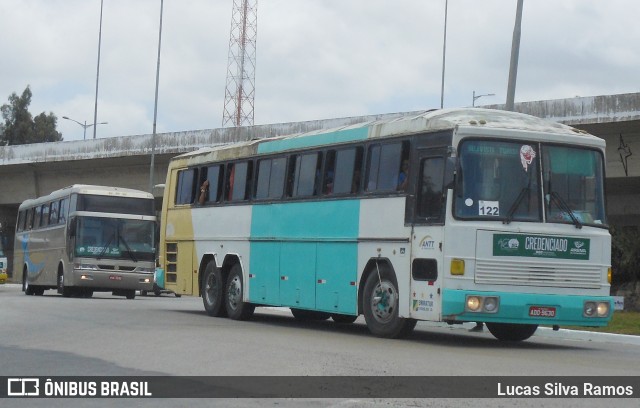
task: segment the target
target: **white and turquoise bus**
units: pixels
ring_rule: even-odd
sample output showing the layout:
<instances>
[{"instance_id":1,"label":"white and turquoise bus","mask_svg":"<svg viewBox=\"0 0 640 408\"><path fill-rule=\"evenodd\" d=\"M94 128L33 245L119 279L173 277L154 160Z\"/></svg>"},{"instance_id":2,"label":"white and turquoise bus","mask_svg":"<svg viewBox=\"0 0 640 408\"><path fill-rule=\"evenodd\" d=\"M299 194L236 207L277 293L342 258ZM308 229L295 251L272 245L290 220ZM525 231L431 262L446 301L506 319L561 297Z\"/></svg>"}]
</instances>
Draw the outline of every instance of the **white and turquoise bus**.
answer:
<instances>
[{"instance_id":1,"label":"white and turquoise bus","mask_svg":"<svg viewBox=\"0 0 640 408\"><path fill-rule=\"evenodd\" d=\"M155 241L156 221L153 195L142 191L115 187L84 185L73 185L36 199L28 199L20 205L16 227L14 251L14 269L26 295L42 295L46 289L55 289L65 297L74 295L91 297L95 291L108 291L134 300L137 290L152 290L155 267Z\"/></svg>"},{"instance_id":2,"label":"white and turquoise bus","mask_svg":"<svg viewBox=\"0 0 640 408\"><path fill-rule=\"evenodd\" d=\"M371 332L382 337L400 337L410 332L418 320L452 323L483 322L497 339L517 341L529 338L539 325L604 326L610 321L612 306L610 294L610 236L607 226L604 190L605 141L579 130L517 113L480 109L435 110L411 117L203 149L174 158L169 166L164 197L159 261L165 270L166 288L181 294L202 296L207 314L247 320L257 306L289 307L297 319L332 319L338 322L352 322L362 313Z\"/></svg>"}]
</instances>

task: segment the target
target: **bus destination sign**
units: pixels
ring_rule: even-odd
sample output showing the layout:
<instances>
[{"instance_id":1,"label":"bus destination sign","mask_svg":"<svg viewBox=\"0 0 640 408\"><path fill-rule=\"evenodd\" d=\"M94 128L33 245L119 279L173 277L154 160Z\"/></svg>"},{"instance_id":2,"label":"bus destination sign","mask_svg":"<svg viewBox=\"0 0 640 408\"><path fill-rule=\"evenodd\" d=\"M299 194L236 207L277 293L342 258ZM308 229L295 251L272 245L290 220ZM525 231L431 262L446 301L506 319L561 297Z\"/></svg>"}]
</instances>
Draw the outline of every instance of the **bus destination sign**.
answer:
<instances>
[{"instance_id":1,"label":"bus destination sign","mask_svg":"<svg viewBox=\"0 0 640 408\"><path fill-rule=\"evenodd\" d=\"M493 256L513 256L520 257L553 258L583 260L588 260L590 251L590 239L568 237L525 234L493 234Z\"/></svg>"}]
</instances>

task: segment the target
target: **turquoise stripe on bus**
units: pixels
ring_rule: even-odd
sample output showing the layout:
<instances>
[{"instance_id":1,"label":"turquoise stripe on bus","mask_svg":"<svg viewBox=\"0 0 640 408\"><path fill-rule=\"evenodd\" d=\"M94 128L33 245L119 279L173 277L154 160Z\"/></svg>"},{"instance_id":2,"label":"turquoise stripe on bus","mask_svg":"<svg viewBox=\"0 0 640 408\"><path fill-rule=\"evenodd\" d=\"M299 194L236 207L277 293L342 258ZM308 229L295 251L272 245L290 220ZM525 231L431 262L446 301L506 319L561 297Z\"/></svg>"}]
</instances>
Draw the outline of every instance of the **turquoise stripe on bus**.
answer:
<instances>
[{"instance_id":1,"label":"turquoise stripe on bus","mask_svg":"<svg viewBox=\"0 0 640 408\"><path fill-rule=\"evenodd\" d=\"M556 325L603 326L608 325L609 318L588 318L583 316L583 305L586 300L594 301L605 301L610 303L610 309L613 314L613 304L611 296L559 295L503 292L491 291L472 291L444 289L442 300L442 320L467 321L473 322L477 321L507 323ZM499 313L478 313L464 312L466 295L499 296ZM529 306L548 306L556 308L556 316L552 318L548 317L529 317Z\"/></svg>"},{"instance_id":2,"label":"turquoise stripe on bus","mask_svg":"<svg viewBox=\"0 0 640 408\"><path fill-rule=\"evenodd\" d=\"M357 244L360 205L359 200L336 200L332 201L266 204L256 204L253 208L251 234L251 248L249 286L249 300L254 303L347 314L356 314Z\"/></svg>"},{"instance_id":3,"label":"turquoise stripe on bus","mask_svg":"<svg viewBox=\"0 0 640 408\"><path fill-rule=\"evenodd\" d=\"M271 153L301 148L319 146L332 144L336 144L367 139L368 135L368 127L349 129L333 132L307 136L303 137L294 137L264 142L261 142L258 147L258 153Z\"/></svg>"}]
</instances>

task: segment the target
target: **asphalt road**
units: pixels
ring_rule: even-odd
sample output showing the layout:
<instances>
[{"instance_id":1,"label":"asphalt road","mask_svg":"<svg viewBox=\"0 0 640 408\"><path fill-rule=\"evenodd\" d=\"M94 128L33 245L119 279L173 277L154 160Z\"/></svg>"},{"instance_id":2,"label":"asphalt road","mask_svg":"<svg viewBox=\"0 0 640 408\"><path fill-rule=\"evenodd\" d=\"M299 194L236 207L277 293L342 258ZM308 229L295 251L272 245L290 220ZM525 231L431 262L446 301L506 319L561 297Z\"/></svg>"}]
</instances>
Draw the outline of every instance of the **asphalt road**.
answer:
<instances>
[{"instance_id":1,"label":"asphalt road","mask_svg":"<svg viewBox=\"0 0 640 408\"><path fill-rule=\"evenodd\" d=\"M15 284L0 285L1 324L0 331L0 375L9 377L48 376L336 376L451 376L452 383L459 376L547 377L560 376L639 376L640 338L563 330L556 332L542 328L528 341L513 344L496 341L488 332L468 332L472 325L452 326L419 322L412 336L403 340L380 339L369 334L362 318L350 325L338 325L331 321L297 322L286 309L258 308L251 321L243 322L209 317L204 313L200 297L138 296L134 301L97 292L92 299L62 297L49 290L43 296L25 296ZM103 399L1 399L0 406L44 406L236 406L240 407L269 406L285 407L302 406L496 406L601 406L610 404L603 399L415 399L355 398L255 399L134 399L107 400ZM612 399L614 406L637 406L639 399ZM640 395L640 384L634 395Z\"/></svg>"}]
</instances>

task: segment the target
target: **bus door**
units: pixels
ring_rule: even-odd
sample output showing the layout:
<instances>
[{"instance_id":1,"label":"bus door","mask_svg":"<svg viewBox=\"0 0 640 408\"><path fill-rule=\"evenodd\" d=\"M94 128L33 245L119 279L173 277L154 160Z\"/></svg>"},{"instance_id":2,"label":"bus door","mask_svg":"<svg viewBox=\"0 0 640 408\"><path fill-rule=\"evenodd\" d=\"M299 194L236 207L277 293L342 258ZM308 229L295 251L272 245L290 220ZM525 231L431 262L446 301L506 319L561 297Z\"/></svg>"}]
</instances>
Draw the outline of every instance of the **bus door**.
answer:
<instances>
[{"instance_id":1,"label":"bus door","mask_svg":"<svg viewBox=\"0 0 640 408\"><path fill-rule=\"evenodd\" d=\"M441 291L443 276L444 209L445 211L444 180L446 161L446 150L420 149L418 159L412 167L418 169L415 188L408 203L407 214L413 221L413 227L411 257L411 283L410 304L411 316L416 319L439 321L441 316Z\"/></svg>"}]
</instances>

